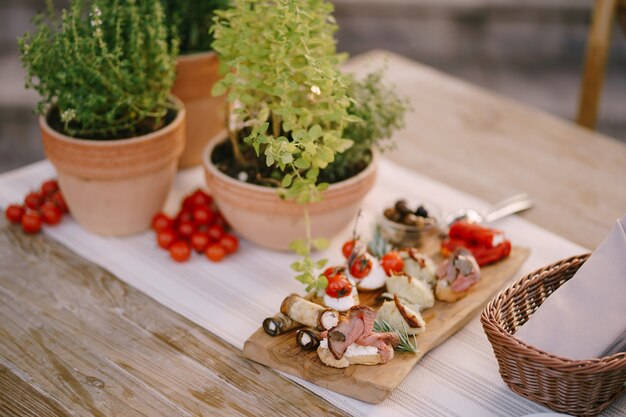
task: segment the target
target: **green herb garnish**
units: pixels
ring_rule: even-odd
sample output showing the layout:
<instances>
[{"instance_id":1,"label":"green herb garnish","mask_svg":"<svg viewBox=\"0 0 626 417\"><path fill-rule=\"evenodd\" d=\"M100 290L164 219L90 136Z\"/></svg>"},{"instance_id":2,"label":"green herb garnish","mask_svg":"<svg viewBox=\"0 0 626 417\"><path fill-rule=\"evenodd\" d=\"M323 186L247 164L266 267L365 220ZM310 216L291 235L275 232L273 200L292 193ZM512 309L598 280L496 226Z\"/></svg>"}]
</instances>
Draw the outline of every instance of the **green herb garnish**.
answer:
<instances>
[{"instance_id":1,"label":"green herb garnish","mask_svg":"<svg viewBox=\"0 0 626 417\"><path fill-rule=\"evenodd\" d=\"M415 335L409 335L405 325L402 331L400 331L390 326L386 321L382 320L376 320L374 324L373 331L382 333L391 332L395 333L400 337L400 342L395 350L403 352L407 352L417 354L419 350L418 349Z\"/></svg>"}]
</instances>

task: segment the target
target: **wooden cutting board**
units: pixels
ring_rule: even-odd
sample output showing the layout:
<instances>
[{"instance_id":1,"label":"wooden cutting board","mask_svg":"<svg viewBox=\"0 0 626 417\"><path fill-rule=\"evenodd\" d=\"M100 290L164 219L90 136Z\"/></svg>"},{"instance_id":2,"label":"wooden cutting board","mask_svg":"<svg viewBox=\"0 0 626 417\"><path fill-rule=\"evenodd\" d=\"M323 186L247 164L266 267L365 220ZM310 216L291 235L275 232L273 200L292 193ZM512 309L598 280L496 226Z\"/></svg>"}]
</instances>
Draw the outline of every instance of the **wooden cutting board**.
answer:
<instances>
[{"instance_id":1,"label":"wooden cutting board","mask_svg":"<svg viewBox=\"0 0 626 417\"><path fill-rule=\"evenodd\" d=\"M370 403L380 403L400 384L418 360L426 353L436 347L464 326L481 311L484 307L518 270L527 258L530 252L527 248L513 247L510 256L501 262L482 268L482 278L465 298L455 303L449 303L437 301L433 307L421 312L427 324L426 332L417 336L417 341L420 352L416 354L396 352L394 359L383 365L370 366L355 365L342 369L331 368L323 364L315 351L307 351L300 349L295 340L295 330L274 337L268 336L261 327L245 341L243 353L246 357L257 362L301 378L339 393ZM377 308L381 305L375 301L382 291L359 294L361 303Z\"/></svg>"}]
</instances>

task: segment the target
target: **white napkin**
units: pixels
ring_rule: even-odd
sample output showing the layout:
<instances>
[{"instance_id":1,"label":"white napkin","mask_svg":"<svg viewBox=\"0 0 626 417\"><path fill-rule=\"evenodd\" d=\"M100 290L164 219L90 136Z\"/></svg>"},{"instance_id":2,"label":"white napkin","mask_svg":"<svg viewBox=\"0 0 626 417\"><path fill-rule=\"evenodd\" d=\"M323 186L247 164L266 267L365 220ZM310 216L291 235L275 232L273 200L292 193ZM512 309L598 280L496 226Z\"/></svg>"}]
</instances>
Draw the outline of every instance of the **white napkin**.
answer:
<instances>
[{"instance_id":1,"label":"white napkin","mask_svg":"<svg viewBox=\"0 0 626 417\"><path fill-rule=\"evenodd\" d=\"M544 351L570 359L588 359L601 357L626 350L626 215L614 225L606 238L571 279L550 296L515 334L517 338Z\"/></svg>"}]
</instances>

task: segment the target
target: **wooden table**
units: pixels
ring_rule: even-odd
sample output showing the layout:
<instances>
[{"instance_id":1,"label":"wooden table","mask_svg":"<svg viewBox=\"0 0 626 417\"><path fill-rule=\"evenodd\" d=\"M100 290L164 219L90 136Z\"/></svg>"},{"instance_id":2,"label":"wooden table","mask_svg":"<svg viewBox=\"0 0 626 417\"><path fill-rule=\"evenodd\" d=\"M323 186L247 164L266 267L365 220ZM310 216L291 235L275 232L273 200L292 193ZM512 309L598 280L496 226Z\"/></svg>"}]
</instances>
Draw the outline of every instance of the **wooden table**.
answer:
<instances>
[{"instance_id":1,"label":"wooden table","mask_svg":"<svg viewBox=\"0 0 626 417\"><path fill-rule=\"evenodd\" d=\"M27 237L0 219L0 415L66 416L75 415L185 415L275 415L278 409L282 415L345 415L341 410L269 369L244 359L239 350L131 288L103 270L42 235ZM626 208L626 145L485 91L398 56L387 55L387 78L410 97L414 110L407 119L407 128L398 135L399 149L390 156L397 162L491 202L521 191L531 193L537 206L523 216L533 222L586 247L595 247ZM383 63L383 52L374 52L354 58L346 67L361 72L367 62Z\"/></svg>"}]
</instances>

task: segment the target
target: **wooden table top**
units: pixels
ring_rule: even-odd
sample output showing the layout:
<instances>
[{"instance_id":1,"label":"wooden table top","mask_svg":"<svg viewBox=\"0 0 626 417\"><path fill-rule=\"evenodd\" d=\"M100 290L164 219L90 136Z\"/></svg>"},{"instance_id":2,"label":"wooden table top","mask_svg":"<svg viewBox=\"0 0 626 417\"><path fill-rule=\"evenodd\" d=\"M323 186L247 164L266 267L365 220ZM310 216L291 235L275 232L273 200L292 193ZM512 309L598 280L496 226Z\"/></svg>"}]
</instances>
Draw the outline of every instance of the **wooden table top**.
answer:
<instances>
[{"instance_id":1,"label":"wooden table top","mask_svg":"<svg viewBox=\"0 0 626 417\"><path fill-rule=\"evenodd\" d=\"M342 411L270 369L244 359L240 351L134 289L45 236L28 236L0 219L0 415L67 416L151 415L186 416L217 415L274 415L279 410L282 415L346 415ZM586 247L596 247L616 219L626 213L626 146L612 139L490 93L399 56L376 51L351 59L346 68L360 72L367 62L387 63L387 78L412 100L413 111L407 118L407 128L397 136L399 147L390 157L400 163L450 185L492 202L519 192L527 192L536 200L536 207L522 217Z\"/></svg>"}]
</instances>

